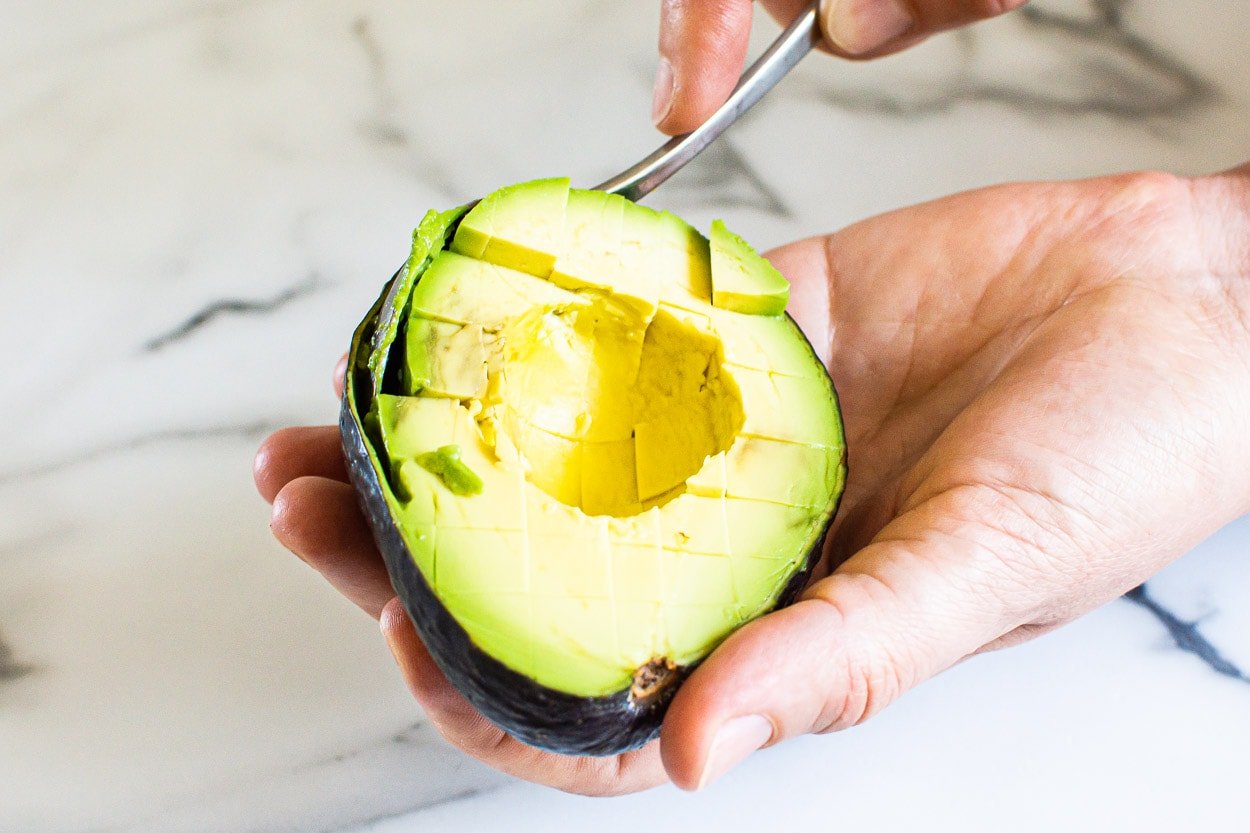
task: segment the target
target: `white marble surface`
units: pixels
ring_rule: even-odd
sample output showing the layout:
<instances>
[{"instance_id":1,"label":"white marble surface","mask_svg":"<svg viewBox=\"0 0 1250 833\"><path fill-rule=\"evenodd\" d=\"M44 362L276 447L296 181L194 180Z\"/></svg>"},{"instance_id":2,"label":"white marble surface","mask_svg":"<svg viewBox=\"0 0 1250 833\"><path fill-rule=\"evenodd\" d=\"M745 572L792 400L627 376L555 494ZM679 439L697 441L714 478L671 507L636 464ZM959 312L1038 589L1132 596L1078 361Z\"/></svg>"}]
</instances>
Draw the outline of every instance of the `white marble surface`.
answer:
<instances>
[{"instance_id":1,"label":"white marble surface","mask_svg":"<svg viewBox=\"0 0 1250 833\"><path fill-rule=\"evenodd\" d=\"M564 171L586 184L635 159L656 141L647 119L657 3L326 0L1 0L0 20L0 415L0 832L311 831L744 829L949 830L1245 830L1250 710L1250 620L1250 519L1232 525L1148 585L1161 609L1120 601L1037 643L960 665L860 729L769 750L697 797L666 790L618 800L586 800L506 781L441 744L404 692L372 624L272 541L248 472L254 446L271 426L333 419L328 374L356 321L404 254L409 229L427 207L453 205L498 183ZM1250 3L1040 0L1033 10L868 66L812 58L721 145L654 200L704 223L716 214L764 245L830 229L874 212L987 182L1152 167L1198 173L1250 159ZM1198 627L1165 629L1167 610Z\"/></svg>"}]
</instances>

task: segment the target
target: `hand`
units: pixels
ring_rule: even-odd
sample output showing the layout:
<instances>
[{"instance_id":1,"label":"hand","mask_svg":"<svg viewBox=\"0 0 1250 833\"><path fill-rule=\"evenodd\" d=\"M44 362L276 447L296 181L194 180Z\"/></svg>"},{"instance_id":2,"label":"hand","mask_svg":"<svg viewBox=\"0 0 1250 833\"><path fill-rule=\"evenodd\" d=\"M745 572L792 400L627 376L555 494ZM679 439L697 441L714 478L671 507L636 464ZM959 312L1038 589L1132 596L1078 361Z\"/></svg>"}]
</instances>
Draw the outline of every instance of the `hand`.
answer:
<instances>
[{"instance_id":1,"label":"hand","mask_svg":"<svg viewBox=\"0 0 1250 833\"><path fill-rule=\"evenodd\" d=\"M850 457L848 489L816 577L797 603L734 632L686 681L671 705L658 743L614 759L568 758L533 750L506 736L474 711L438 671L397 602L346 478L334 427L285 429L266 441L257 459L257 486L274 503L273 530L280 540L380 622L409 688L445 736L470 754L513 775L576 792L606 794L643 789L669 778L685 789L707 783L759 746L860 723L921 681L973 654L1025 641L1119 596L1250 506L1250 169L1195 181L1148 173L1079 182L1007 185L960 195L869 219L836 234L783 247L770 256L793 282L793 313L828 361L843 400Z\"/></svg>"},{"instance_id":2,"label":"hand","mask_svg":"<svg viewBox=\"0 0 1250 833\"><path fill-rule=\"evenodd\" d=\"M693 130L724 102L740 76L746 56L752 20L752 0L663 0L660 33L660 61L653 101L653 120L663 132L673 135ZM930 34L999 15L1023 5L1028 0L826 0L821 5L821 25L828 50L845 57L873 58L899 51L924 40ZM775 19L788 25L808 4L807 0L763 0L762 5Z\"/></svg>"}]
</instances>

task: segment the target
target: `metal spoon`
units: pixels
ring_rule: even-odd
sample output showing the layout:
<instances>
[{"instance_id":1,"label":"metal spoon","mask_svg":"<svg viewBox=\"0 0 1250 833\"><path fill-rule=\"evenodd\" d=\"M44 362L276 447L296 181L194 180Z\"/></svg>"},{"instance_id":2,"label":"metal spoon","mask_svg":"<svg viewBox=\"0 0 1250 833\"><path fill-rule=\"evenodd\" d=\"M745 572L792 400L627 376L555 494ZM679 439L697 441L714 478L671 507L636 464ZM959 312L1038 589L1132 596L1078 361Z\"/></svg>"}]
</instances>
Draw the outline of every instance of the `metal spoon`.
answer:
<instances>
[{"instance_id":1,"label":"metal spoon","mask_svg":"<svg viewBox=\"0 0 1250 833\"><path fill-rule=\"evenodd\" d=\"M799 63L820 40L818 21L818 3L812 3L770 46L742 76L727 101L694 131L673 138L641 161L594 188L637 201L646 196L697 156L756 103Z\"/></svg>"}]
</instances>

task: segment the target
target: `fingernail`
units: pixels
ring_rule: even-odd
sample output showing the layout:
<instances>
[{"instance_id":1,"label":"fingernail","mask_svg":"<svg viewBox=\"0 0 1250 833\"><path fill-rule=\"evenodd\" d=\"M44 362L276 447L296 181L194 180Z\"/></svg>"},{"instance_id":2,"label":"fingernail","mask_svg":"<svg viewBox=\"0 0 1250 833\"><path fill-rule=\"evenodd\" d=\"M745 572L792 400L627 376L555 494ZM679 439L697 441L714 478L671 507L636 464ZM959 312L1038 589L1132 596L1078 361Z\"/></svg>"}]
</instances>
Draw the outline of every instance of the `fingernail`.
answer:
<instances>
[{"instance_id":1,"label":"fingernail","mask_svg":"<svg viewBox=\"0 0 1250 833\"><path fill-rule=\"evenodd\" d=\"M903 35L915 24L909 10L902 0L836 0L830 4L825 16L825 33L832 43L847 54L856 55L871 51Z\"/></svg>"},{"instance_id":2,"label":"fingernail","mask_svg":"<svg viewBox=\"0 0 1250 833\"><path fill-rule=\"evenodd\" d=\"M769 741L772 735L772 724L761 715L749 715L731 719L720 727L715 736L696 789L701 789L719 778Z\"/></svg>"},{"instance_id":3,"label":"fingernail","mask_svg":"<svg viewBox=\"0 0 1250 833\"><path fill-rule=\"evenodd\" d=\"M672 107L674 94L674 78L671 65L667 58L661 58L657 72L653 93L652 115L653 123L660 124L668 114Z\"/></svg>"}]
</instances>

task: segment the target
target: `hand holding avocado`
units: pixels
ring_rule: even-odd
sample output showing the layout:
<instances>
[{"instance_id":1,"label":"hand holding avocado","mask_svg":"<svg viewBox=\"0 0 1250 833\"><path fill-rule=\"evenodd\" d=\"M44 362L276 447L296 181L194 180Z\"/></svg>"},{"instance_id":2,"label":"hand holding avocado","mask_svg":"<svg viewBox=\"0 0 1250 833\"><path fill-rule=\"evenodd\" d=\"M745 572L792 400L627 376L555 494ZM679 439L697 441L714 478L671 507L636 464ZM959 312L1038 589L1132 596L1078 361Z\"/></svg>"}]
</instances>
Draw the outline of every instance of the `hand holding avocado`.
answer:
<instances>
[{"instance_id":1,"label":"hand holding avocado","mask_svg":"<svg viewBox=\"0 0 1250 833\"><path fill-rule=\"evenodd\" d=\"M276 537L380 622L413 695L452 743L505 772L574 792L608 794L644 789L668 778L688 789L709 782L756 748L797 735L849 727L882 709L909 688L971 654L1023 642L1118 596L1250 506L1250 166L1227 174L1190 180L1159 174L1135 174L1080 182L1005 185L874 217L835 234L781 247L770 258L792 282L792 310L832 371L842 398L852 473L816 579L795 604L747 625L727 639L685 682L670 706L658 743L612 758L576 758L545 753L508 737L474 710L440 673L398 602L347 479L336 428L291 428L270 437L257 457L257 485L273 506Z\"/></svg>"}]
</instances>

